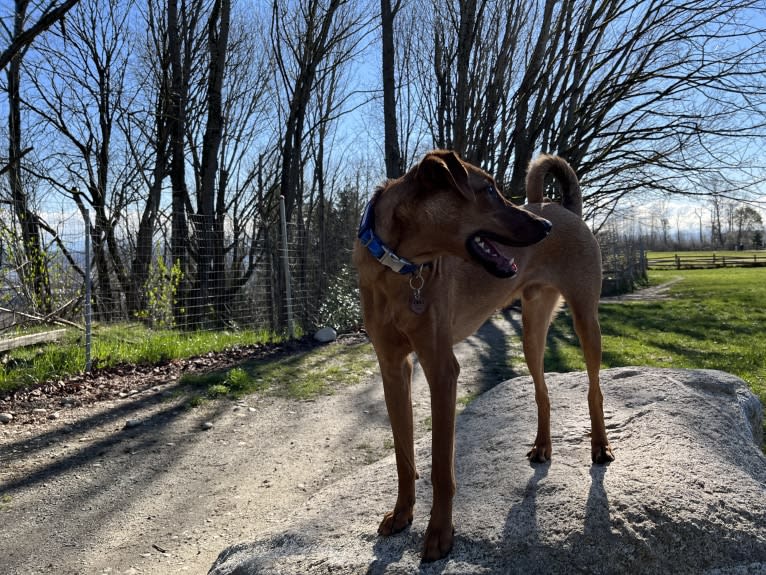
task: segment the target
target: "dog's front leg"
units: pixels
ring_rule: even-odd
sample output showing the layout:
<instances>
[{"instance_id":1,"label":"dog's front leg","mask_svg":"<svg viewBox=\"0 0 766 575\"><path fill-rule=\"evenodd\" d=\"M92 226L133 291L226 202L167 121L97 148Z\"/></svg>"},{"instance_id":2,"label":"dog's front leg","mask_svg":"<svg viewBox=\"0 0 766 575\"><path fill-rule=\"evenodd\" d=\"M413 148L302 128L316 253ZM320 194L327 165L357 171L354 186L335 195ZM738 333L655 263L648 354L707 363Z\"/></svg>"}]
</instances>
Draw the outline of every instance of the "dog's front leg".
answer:
<instances>
[{"instance_id":1,"label":"dog's front leg","mask_svg":"<svg viewBox=\"0 0 766 575\"><path fill-rule=\"evenodd\" d=\"M446 556L452 548L454 532L452 520L452 504L456 489L454 465L455 453L455 420L457 381L459 373L459 365L452 351L451 346L447 344L446 358L444 351L428 354L419 354L419 359L423 367L431 391L432 435L432 470L433 500L430 520L426 532L422 557L425 562L441 559Z\"/></svg>"},{"instance_id":2,"label":"dog's front leg","mask_svg":"<svg viewBox=\"0 0 766 575\"><path fill-rule=\"evenodd\" d=\"M398 496L394 509L385 515L378 529L378 534L386 536L399 532L412 523L415 500L415 481L417 476L414 453L411 391L412 361L408 354L402 355L398 354L393 358L380 358L381 373L383 380L385 398L394 440L398 481Z\"/></svg>"}]
</instances>

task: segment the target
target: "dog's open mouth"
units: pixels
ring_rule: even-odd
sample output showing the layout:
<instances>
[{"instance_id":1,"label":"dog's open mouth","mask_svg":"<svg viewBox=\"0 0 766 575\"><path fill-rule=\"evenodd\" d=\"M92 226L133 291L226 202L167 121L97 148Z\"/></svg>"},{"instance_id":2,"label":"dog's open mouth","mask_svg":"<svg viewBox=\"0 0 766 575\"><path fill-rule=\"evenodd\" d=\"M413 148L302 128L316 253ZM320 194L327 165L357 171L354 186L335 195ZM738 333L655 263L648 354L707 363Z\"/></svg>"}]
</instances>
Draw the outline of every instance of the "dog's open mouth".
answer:
<instances>
[{"instance_id":1,"label":"dog's open mouth","mask_svg":"<svg viewBox=\"0 0 766 575\"><path fill-rule=\"evenodd\" d=\"M469 237L466 243L466 247L470 255L490 273L497 277L504 278L509 278L515 276L518 270L513 258L508 258L502 254L493 241L487 234L479 232Z\"/></svg>"}]
</instances>

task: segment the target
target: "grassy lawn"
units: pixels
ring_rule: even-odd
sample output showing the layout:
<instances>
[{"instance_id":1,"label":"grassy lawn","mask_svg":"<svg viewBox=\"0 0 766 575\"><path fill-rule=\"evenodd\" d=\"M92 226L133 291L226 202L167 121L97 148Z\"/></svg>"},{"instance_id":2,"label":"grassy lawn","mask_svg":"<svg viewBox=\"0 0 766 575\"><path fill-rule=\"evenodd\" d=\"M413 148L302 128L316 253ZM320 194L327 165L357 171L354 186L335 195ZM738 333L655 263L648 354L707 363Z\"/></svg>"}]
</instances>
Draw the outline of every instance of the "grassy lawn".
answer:
<instances>
[{"instance_id":1,"label":"grassy lawn","mask_svg":"<svg viewBox=\"0 0 766 575\"><path fill-rule=\"evenodd\" d=\"M187 375L182 378L182 383L198 388L202 397L231 396L235 397L256 392L297 399L308 399L318 395L331 394L336 387L359 383L370 377L377 368L377 360L370 343L341 344L337 343L320 346L307 351L283 356L270 361L258 360L247 361L235 368L223 371L215 371L200 375Z\"/></svg>"},{"instance_id":2,"label":"grassy lawn","mask_svg":"<svg viewBox=\"0 0 766 575\"><path fill-rule=\"evenodd\" d=\"M108 367L124 363L137 364L155 364L167 360L187 358L213 351L219 351L237 345L261 344L281 340L278 336L264 331L218 332L185 332L173 330L154 331L139 323L96 327L93 334L92 351L92 363L94 367ZM58 344L19 348L4 354L0 370L0 391L10 391L23 387L82 373L85 365L84 333L72 328Z\"/></svg>"},{"instance_id":3,"label":"grassy lawn","mask_svg":"<svg viewBox=\"0 0 766 575\"><path fill-rule=\"evenodd\" d=\"M606 304L600 305L600 318L603 335L603 367L638 365L660 367L703 368L723 370L743 378L766 406L766 268L726 268L724 269L654 271L648 274L653 286L678 277L684 278L670 288L671 298L665 301ZM545 370L559 372L585 369L569 314L562 313L551 327Z\"/></svg>"}]
</instances>

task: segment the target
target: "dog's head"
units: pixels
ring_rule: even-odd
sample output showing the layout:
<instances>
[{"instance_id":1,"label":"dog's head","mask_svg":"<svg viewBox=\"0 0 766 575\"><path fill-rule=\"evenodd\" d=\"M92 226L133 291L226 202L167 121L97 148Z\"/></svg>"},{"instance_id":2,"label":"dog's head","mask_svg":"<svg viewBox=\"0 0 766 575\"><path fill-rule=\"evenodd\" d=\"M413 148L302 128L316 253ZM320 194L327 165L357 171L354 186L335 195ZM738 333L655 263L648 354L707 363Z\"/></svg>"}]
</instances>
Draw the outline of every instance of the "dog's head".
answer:
<instances>
[{"instance_id":1,"label":"dog's head","mask_svg":"<svg viewBox=\"0 0 766 575\"><path fill-rule=\"evenodd\" d=\"M462 160L452 151L436 150L428 153L403 179L415 184L407 210L411 228L421 224L421 240L437 245L458 256L468 258L480 264L490 273L498 277L511 277L517 272L514 262L503 254L496 244L520 247L531 245L545 238L551 230L551 223L515 206L499 194L494 180L488 173Z\"/></svg>"}]
</instances>

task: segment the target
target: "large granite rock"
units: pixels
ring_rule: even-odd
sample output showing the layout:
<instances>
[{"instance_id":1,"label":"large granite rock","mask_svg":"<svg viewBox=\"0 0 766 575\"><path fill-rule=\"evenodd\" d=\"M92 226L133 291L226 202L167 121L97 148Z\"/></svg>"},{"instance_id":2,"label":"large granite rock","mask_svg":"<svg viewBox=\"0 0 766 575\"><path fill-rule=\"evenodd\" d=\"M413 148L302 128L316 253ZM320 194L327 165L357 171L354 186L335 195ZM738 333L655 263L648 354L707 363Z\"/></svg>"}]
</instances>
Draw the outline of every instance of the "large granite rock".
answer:
<instances>
[{"instance_id":1,"label":"large granite rock","mask_svg":"<svg viewBox=\"0 0 766 575\"><path fill-rule=\"evenodd\" d=\"M419 558L430 502L430 437L419 442L417 451L420 474L415 522L407 531L389 538L376 537L377 523L395 500L395 470L393 456L371 465L357 474L323 490L277 530L223 551L209 573L216 575L275 574L544 573L680 573L737 574L766 573L766 459L762 451L762 407L740 379L722 372L703 370L624 368L606 370L602 375L607 427L617 460L607 466L591 466L586 395L587 379L583 373L548 374L552 407L553 461L533 466L524 458L537 427L531 379L522 377L505 382L478 398L459 416L457 439L457 493L454 512L456 531L455 547L447 559L421 566Z\"/></svg>"}]
</instances>

